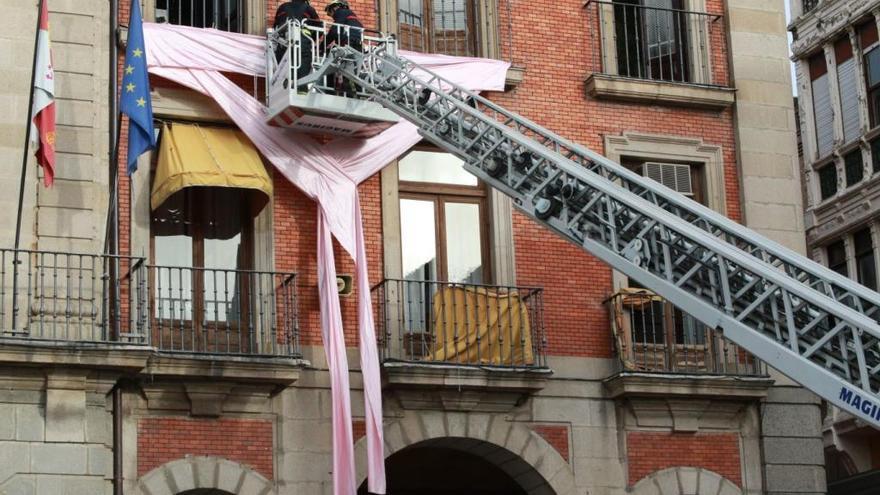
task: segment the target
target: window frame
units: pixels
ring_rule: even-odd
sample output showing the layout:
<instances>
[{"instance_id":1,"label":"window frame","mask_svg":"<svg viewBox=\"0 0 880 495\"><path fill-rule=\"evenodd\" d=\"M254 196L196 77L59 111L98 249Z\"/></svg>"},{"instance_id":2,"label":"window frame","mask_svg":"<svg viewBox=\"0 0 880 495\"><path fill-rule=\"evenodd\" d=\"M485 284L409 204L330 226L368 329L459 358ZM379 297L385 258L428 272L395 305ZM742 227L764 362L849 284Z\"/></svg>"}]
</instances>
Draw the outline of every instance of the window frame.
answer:
<instances>
[{"instance_id":1,"label":"window frame","mask_svg":"<svg viewBox=\"0 0 880 495\"><path fill-rule=\"evenodd\" d=\"M866 226L852 234L853 243L853 257L855 265L855 269L856 281L867 288L877 291L877 277L876 258L874 248L874 242L872 232L870 226ZM866 258L870 260L869 266L873 276L873 280L868 285L864 279L864 275L861 269L861 260ZM867 241L867 247L861 241Z\"/></svg>"},{"instance_id":2,"label":"window frame","mask_svg":"<svg viewBox=\"0 0 880 495\"><path fill-rule=\"evenodd\" d=\"M479 6L475 0L462 0L465 4L465 20L464 39L465 53L455 52L451 53L447 50L437 50L438 40L434 6L436 1L443 2L447 0L411 0L421 4L422 12L421 16L422 26L413 30L414 33L418 33L419 40L418 44L408 42L416 39L415 35L403 36L402 31L402 25L412 25L401 21L402 7L400 1L396 2L396 17L395 24L399 47L402 49L425 53L438 53L459 56L477 57L482 55L480 43L481 36L479 30L481 23L479 22L480 12ZM458 44L458 38L454 37L452 42ZM448 43L448 39L444 38L443 42Z\"/></svg>"},{"instance_id":3,"label":"window frame","mask_svg":"<svg viewBox=\"0 0 880 495\"><path fill-rule=\"evenodd\" d=\"M398 177L398 192L397 207L400 208L400 201L404 199L434 202L436 254L437 258L437 281L448 281L447 242L444 204L454 203L477 204L479 208L480 226L480 244L482 264L482 285L489 285L493 283L492 257L490 248L489 191L485 184L481 181L475 186L401 180ZM447 153L431 145L419 144L412 148L408 153L414 151ZM401 231L401 241L403 236Z\"/></svg>"},{"instance_id":4,"label":"window frame","mask_svg":"<svg viewBox=\"0 0 880 495\"><path fill-rule=\"evenodd\" d=\"M184 194L184 201L198 206L196 213L198 220L194 221L197 235L192 236L192 264L188 267L182 267L190 270L192 297L190 301L192 306L192 316L207 315L205 293L203 289L205 284L204 277L196 274L204 274L206 270L227 270L222 268L205 267L205 233L202 228L207 214L205 195L210 188L197 187L184 189L175 194ZM242 203L240 210L242 256L245 265L228 271L253 271L256 265L255 234L255 220L250 207L250 191L238 190L239 197ZM200 332L222 322L216 321L203 321L199 318L165 320L157 314L156 295L154 290L149 290L150 315L153 328L173 327L175 323L184 322L188 329ZM149 264L154 267L175 267L161 263L156 258L156 231L153 212L150 208L149 227ZM250 295L249 281L245 278L242 283L240 302L249 301ZM149 184L151 189L155 174L155 170L158 163L158 153L154 153L154 158L151 163ZM248 312L249 304L244 303L240 321L246 321L251 316ZM154 287L159 287L155 278L159 275L155 268L150 273L150 284Z\"/></svg>"},{"instance_id":5,"label":"window frame","mask_svg":"<svg viewBox=\"0 0 880 495\"><path fill-rule=\"evenodd\" d=\"M829 269L845 277L849 278L848 256L846 243L845 239L842 238L835 241L828 243L824 248L826 259L826 264ZM842 259L836 260L832 255L832 249L837 253L842 253Z\"/></svg>"},{"instance_id":6,"label":"window frame","mask_svg":"<svg viewBox=\"0 0 880 495\"><path fill-rule=\"evenodd\" d=\"M863 181L865 177L864 172L864 159L861 147L856 147L843 155L842 159L843 161L845 181L846 181L845 186L847 188L853 187ZM856 157L858 166L854 166L856 162L852 161L852 157Z\"/></svg>"},{"instance_id":7,"label":"window frame","mask_svg":"<svg viewBox=\"0 0 880 495\"><path fill-rule=\"evenodd\" d=\"M266 0L235 0L241 2L242 7L241 22L241 30L236 33L245 34L250 34L265 35L267 11L267 4ZM143 0L143 17L145 21L156 22L156 4L157 0Z\"/></svg>"},{"instance_id":8,"label":"window frame","mask_svg":"<svg viewBox=\"0 0 880 495\"><path fill-rule=\"evenodd\" d=\"M652 302L650 312L654 313L656 308L660 308L661 318L659 333L654 329L654 335L661 334L661 340L649 344L672 349L674 353L679 350L694 348L705 345L705 335L695 335L694 342L686 342L685 320L695 318L673 305L670 301L664 299L660 301ZM707 188L705 168L707 165L703 163L648 159L622 156L620 164L643 177L641 168L647 162L666 163L672 163L680 165L686 165L690 166L692 188L693 192L690 198L707 207ZM633 280L628 280L627 285L631 288L640 288L639 284L633 284ZM644 336L649 328L645 326L640 330ZM636 332L636 327L631 327L631 332Z\"/></svg>"},{"instance_id":9,"label":"window frame","mask_svg":"<svg viewBox=\"0 0 880 495\"><path fill-rule=\"evenodd\" d=\"M660 82L686 83L693 82L692 52L688 20L684 17L688 6L686 0L671 0L671 9L670 15L673 19L672 38L678 57L669 57L668 74L664 74L663 54L655 58L651 58L651 46L648 41L647 16L652 7L645 4L645 0L613 0L615 47L617 66L617 74L621 76ZM630 68L630 46L628 34L621 39L620 33L628 33L626 22L627 17L626 10L630 10L635 13L632 17L636 22L634 38L639 41L634 55L636 60L635 75ZM620 23L619 14L622 10L624 14L624 22ZM626 69L622 70L621 59L626 59ZM659 60L656 71L660 74L654 73L654 60ZM621 46L623 46L626 57L621 57ZM674 27L677 21L678 29ZM670 32L664 30L665 35Z\"/></svg>"}]
</instances>

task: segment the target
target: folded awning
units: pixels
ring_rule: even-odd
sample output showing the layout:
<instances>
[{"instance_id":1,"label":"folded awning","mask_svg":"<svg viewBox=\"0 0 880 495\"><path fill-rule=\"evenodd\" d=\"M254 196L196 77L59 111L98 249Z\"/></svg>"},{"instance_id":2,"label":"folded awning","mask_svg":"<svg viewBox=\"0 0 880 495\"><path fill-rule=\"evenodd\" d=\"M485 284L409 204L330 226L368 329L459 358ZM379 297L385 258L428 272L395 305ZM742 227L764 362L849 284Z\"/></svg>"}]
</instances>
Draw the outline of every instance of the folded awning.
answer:
<instances>
[{"instance_id":1,"label":"folded awning","mask_svg":"<svg viewBox=\"0 0 880 495\"><path fill-rule=\"evenodd\" d=\"M164 125L151 195L151 205L154 210L174 194L188 187L221 187L247 189L260 192L261 199L267 201L272 195L272 182L256 150L243 133L235 129L203 126L191 124L174 123Z\"/></svg>"}]
</instances>

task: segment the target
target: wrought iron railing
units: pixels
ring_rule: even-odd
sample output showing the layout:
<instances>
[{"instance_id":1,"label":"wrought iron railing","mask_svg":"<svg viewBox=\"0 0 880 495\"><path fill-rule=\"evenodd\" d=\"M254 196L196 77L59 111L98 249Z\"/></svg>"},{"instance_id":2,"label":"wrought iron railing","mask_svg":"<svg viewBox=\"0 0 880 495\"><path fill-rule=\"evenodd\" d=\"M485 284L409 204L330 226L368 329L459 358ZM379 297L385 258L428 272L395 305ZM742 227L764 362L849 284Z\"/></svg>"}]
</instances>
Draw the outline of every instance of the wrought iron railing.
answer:
<instances>
[{"instance_id":1,"label":"wrought iron railing","mask_svg":"<svg viewBox=\"0 0 880 495\"><path fill-rule=\"evenodd\" d=\"M60 252L0 249L0 337L9 338L54 341L148 344L142 301L146 288L145 266L142 259L123 256L77 254Z\"/></svg>"},{"instance_id":2,"label":"wrought iron railing","mask_svg":"<svg viewBox=\"0 0 880 495\"><path fill-rule=\"evenodd\" d=\"M543 291L539 288L454 283L437 281L386 279L372 290L376 304L379 347L385 361L418 362L428 364L444 364L522 368L546 368L546 340L543 321Z\"/></svg>"},{"instance_id":3,"label":"wrought iron railing","mask_svg":"<svg viewBox=\"0 0 880 495\"><path fill-rule=\"evenodd\" d=\"M646 289L623 289L608 299L612 327L617 353L624 370L631 371L666 373L733 375L753 375L762 376L766 374L766 366L745 350L723 338L720 332L708 327Z\"/></svg>"},{"instance_id":4,"label":"wrought iron railing","mask_svg":"<svg viewBox=\"0 0 880 495\"><path fill-rule=\"evenodd\" d=\"M150 328L153 345L162 351L171 352L243 355L265 355L286 356L299 355L295 275L291 273L245 270L210 269L203 268L155 266L149 267L150 291Z\"/></svg>"},{"instance_id":5,"label":"wrought iron railing","mask_svg":"<svg viewBox=\"0 0 880 495\"><path fill-rule=\"evenodd\" d=\"M184 353L291 357L299 355L296 286L294 273L156 266L148 265L143 258L43 251L0 249L0 338L33 341L122 344L152 346L161 351Z\"/></svg>"},{"instance_id":6,"label":"wrought iron railing","mask_svg":"<svg viewBox=\"0 0 880 495\"><path fill-rule=\"evenodd\" d=\"M723 68L725 61L721 58L713 61L712 44L723 43L725 36L723 23L719 22L721 15L671 8L677 4L672 0L668 0L669 7L649 6L630 1L588 0L586 4L591 32L596 32L601 49L596 51L601 72L630 78L718 86L726 84Z\"/></svg>"},{"instance_id":7,"label":"wrought iron railing","mask_svg":"<svg viewBox=\"0 0 880 495\"><path fill-rule=\"evenodd\" d=\"M233 32L244 32L244 11L243 0L156 0L155 15L156 22L167 22L173 24L204 28L215 28L221 30Z\"/></svg>"}]
</instances>

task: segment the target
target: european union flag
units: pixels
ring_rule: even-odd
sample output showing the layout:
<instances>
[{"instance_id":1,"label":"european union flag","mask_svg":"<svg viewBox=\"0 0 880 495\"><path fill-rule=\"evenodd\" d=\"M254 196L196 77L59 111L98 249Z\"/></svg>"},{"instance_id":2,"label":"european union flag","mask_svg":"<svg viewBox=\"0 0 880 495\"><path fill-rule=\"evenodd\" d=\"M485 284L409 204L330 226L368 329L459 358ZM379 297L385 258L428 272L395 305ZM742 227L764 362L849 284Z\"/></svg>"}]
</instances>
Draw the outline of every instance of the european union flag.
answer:
<instances>
[{"instance_id":1,"label":"european union flag","mask_svg":"<svg viewBox=\"0 0 880 495\"><path fill-rule=\"evenodd\" d=\"M122 83L120 109L130 120L128 139L127 168L129 176L137 170L137 160L140 155L156 146L156 139L153 128L153 116L150 97L149 76L147 70L146 56L144 43L142 19L139 0L132 0L124 71Z\"/></svg>"}]
</instances>

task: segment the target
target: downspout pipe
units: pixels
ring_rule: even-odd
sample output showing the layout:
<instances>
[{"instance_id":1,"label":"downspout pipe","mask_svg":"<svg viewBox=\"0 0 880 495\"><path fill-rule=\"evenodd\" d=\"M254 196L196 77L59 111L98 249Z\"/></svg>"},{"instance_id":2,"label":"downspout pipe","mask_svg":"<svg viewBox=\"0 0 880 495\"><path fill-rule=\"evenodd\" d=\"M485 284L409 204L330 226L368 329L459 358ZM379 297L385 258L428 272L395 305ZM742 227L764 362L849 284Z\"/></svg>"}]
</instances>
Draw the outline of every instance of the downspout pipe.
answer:
<instances>
[{"instance_id":1,"label":"downspout pipe","mask_svg":"<svg viewBox=\"0 0 880 495\"><path fill-rule=\"evenodd\" d=\"M117 148L119 125L117 97L118 77L118 48L117 41L119 6L118 0L109 0L109 25L108 40L109 46L108 75L108 151L109 155L108 166L108 182L110 190L109 201L108 222L111 226L106 233L105 245L110 249L106 250L113 254L118 254L118 228L117 183L118 169ZM112 392L112 431L113 495L124 495L123 476L122 390L119 382Z\"/></svg>"}]
</instances>

